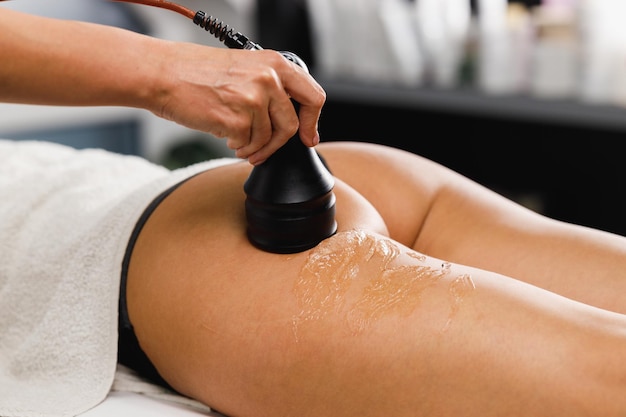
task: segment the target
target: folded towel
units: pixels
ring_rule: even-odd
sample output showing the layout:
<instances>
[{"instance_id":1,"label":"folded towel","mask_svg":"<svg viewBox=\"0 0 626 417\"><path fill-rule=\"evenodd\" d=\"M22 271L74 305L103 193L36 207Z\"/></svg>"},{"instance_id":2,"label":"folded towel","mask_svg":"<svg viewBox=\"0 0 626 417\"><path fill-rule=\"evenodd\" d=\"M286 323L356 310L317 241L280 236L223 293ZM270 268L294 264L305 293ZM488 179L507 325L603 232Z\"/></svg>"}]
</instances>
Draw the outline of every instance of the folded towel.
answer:
<instances>
[{"instance_id":1,"label":"folded towel","mask_svg":"<svg viewBox=\"0 0 626 417\"><path fill-rule=\"evenodd\" d=\"M134 156L125 156L95 149L80 150L45 142L0 140L0 417L76 416L103 401L111 387L116 369L118 297L122 259L132 230L141 213L151 200L168 187L198 172L236 161L232 158L219 159L172 171Z\"/></svg>"}]
</instances>

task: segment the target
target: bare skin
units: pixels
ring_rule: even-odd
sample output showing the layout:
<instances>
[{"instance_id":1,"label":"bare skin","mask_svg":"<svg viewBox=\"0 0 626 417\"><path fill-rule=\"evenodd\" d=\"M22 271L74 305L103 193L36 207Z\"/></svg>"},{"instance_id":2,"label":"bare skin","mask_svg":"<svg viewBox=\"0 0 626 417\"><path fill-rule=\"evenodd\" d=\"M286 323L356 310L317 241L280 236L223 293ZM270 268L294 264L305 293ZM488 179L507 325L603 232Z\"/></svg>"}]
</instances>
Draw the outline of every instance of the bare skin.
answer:
<instances>
[{"instance_id":1,"label":"bare skin","mask_svg":"<svg viewBox=\"0 0 626 417\"><path fill-rule=\"evenodd\" d=\"M236 151L238 156L254 164L262 162L299 130L305 145L314 146L319 142L317 124L325 96L324 91L309 74L274 51L244 51L167 41L112 27L76 21L67 21L34 16L3 8L0 0L0 47L3 63L0 67L0 101L35 104L93 106L123 106L141 108L190 128L211 133L220 138L226 138L228 146ZM290 96L301 104L299 115L295 113Z\"/></svg>"},{"instance_id":2,"label":"bare skin","mask_svg":"<svg viewBox=\"0 0 626 417\"><path fill-rule=\"evenodd\" d=\"M199 175L180 187L160 205L143 229L131 260L128 288L129 312L140 342L163 376L178 390L234 417L319 416L464 416L602 417L626 416L626 308L622 300L626 290L626 239L542 218L433 163L400 151L370 145L326 144L320 147L338 179L336 189L339 233L312 250L293 255L268 254L252 247L246 240L242 185L252 167L244 163L219 168ZM20 103L93 106L112 105L142 108L180 124L226 138L229 147L252 164L261 163L298 130L306 146L318 143L317 123L326 94L308 74L273 51L237 51L161 40L110 27L30 16L0 8L0 52L0 101ZM290 97L302 104L296 116Z\"/></svg>"},{"instance_id":3,"label":"bare skin","mask_svg":"<svg viewBox=\"0 0 626 417\"><path fill-rule=\"evenodd\" d=\"M363 144L324 144L319 147L338 179L336 183L338 234L312 250L292 255L269 254L255 249L246 240L242 185L251 169L248 164L233 164L201 174L180 187L154 212L140 236L131 260L128 288L129 313L141 344L165 378L179 391L232 416L504 416L623 416L626 412L626 318L621 295L626 293L624 238L546 220L433 163L401 151ZM356 271L349 280L344 273L346 265Z\"/></svg>"}]
</instances>

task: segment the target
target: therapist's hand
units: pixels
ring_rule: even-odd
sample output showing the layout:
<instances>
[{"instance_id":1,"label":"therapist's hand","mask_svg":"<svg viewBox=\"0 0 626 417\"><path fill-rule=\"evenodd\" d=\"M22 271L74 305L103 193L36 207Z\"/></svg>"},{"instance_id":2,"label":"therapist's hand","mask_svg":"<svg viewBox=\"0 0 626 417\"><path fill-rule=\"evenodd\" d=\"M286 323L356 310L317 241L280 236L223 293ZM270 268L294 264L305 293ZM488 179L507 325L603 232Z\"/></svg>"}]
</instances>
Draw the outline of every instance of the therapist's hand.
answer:
<instances>
[{"instance_id":1,"label":"therapist's hand","mask_svg":"<svg viewBox=\"0 0 626 417\"><path fill-rule=\"evenodd\" d=\"M0 8L0 48L2 60L0 66L0 102L80 106L123 106L147 109L157 115L193 129L208 132L227 141L228 146L236 151L236 155L254 164L261 163L298 131L304 144L313 147L319 140L317 124L326 97L324 91L306 71L277 52L269 50L239 50L164 40L113 27L76 21L47 18ZM299 117L295 112L290 97L300 103Z\"/></svg>"},{"instance_id":2,"label":"therapist's hand","mask_svg":"<svg viewBox=\"0 0 626 417\"><path fill-rule=\"evenodd\" d=\"M242 50L215 48L192 44L170 44L171 50L165 52L162 70L163 77L157 107L151 110L157 115L193 129L208 132L220 138L225 138L229 148L236 150L236 156L247 160L253 164L260 164L297 132L305 145L314 146L319 142L318 121L326 96L319 84L303 69L286 59L279 52L268 50ZM290 98L300 103L299 116L296 112Z\"/></svg>"}]
</instances>

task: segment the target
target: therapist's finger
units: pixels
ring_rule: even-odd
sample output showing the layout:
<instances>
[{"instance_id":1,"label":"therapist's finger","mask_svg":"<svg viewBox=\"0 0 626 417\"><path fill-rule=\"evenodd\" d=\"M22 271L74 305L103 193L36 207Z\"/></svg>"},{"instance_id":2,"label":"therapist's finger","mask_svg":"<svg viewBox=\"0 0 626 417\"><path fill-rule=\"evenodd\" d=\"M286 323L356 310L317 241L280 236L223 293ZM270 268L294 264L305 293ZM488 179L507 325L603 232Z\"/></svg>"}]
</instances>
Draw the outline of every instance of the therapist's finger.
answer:
<instances>
[{"instance_id":1,"label":"therapist's finger","mask_svg":"<svg viewBox=\"0 0 626 417\"><path fill-rule=\"evenodd\" d=\"M271 139L272 131L272 126L271 121L266 112L255 115L252 120L246 142L240 146L236 148L236 152L235 155L239 158L246 159L260 149Z\"/></svg>"},{"instance_id":2,"label":"therapist's finger","mask_svg":"<svg viewBox=\"0 0 626 417\"><path fill-rule=\"evenodd\" d=\"M269 140L264 143L262 147L256 148L252 153L248 155L248 160L252 165L257 165L263 162L282 146L298 132L299 123L297 115L291 101L287 100L279 102L274 102L270 103L269 113L271 122L271 136ZM261 138L257 141L261 143Z\"/></svg>"},{"instance_id":3,"label":"therapist's finger","mask_svg":"<svg viewBox=\"0 0 626 417\"><path fill-rule=\"evenodd\" d=\"M303 143L308 146L316 146L320 140L318 128L318 123L321 113L321 107L315 106L301 106L299 113L299 129L300 137Z\"/></svg>"},{"instance_id":4,"label":"therapist's finger","mask_svg":"<svg viewBox=\"0 0 626 417\"><path fill-rule=\"evenodd\" d=\"M297 72L290 76L288 75L284 77L283 82L286 90L295 101L299 103L299 131L301 139L306 146L316 146L319 142L318 124L321 112L326 100L326 94L322 87L307 73L295 64L290 64L297 68Z\"/></svg>"}]
</instances>

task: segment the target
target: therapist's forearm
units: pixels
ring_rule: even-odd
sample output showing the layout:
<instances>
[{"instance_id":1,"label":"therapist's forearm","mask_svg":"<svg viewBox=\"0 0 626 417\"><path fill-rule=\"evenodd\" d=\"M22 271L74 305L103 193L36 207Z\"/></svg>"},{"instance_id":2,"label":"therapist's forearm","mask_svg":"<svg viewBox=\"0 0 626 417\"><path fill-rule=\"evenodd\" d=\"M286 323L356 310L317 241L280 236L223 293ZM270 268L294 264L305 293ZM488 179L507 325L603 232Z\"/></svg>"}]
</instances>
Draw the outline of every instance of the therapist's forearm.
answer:
<instances>
[{"instance_id":1,"label":"therapist's forearm","mask_svg":"<svg viewBox=\"0 0 626 417\"><path fill-rule=\"evenodd\" d=\"M326 94L310 74L274 50L254 51L204 46L188 42L174 42L143 35L115 27L37 17L0 8L0 102L82 106L123 106L141 108L191 129L206 132L227 140L227 146L236 151L236 155L254 164L261 163L297 132L305 145L314 147L319 141L317 125ZM292 99L299 103L299 113L294 110Z\"/></svg>"},{"instance_id":2,"label":"therapist's forearm","mask_svg":"<svg viewBox=\"0 0 626 417\"><path fill-rule=\"evenodd\" d=\"M117 28L82 22L58 20L24 14L0 7L0 101L18 103L62 105L114 105L149 108L156 100L159 93L158 78L160 63L154 58L160 55L154 51L167 43L157 42L153 38Z\"/></svg>"}]
</instances>

